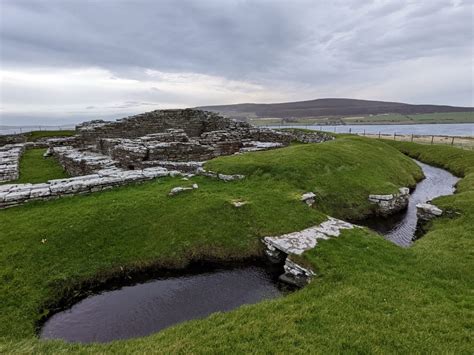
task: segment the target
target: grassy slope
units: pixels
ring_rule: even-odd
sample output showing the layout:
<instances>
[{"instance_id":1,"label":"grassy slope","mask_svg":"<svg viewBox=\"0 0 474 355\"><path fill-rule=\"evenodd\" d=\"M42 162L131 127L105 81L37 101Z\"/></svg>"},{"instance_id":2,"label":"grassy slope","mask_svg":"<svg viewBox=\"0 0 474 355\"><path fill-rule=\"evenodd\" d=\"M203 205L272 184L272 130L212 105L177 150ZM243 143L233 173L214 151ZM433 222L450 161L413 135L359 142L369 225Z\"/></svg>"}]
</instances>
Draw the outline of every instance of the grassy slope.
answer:
<instances>
[{"instance_id":1,"label":"grassy slope","mask_svg":"<svg viewBox=\"0 0 474 355\"><path fill-rule=\"evenodd\" d=\"M2 307L0 332L5 338L3 351L56 351L64 350L131 352L269 352L326 352L330 351L367 352L472 352L469 292L472 281L472 229L474 192L469 188L456 196L440 199L440 206L459 209L463 215L456 220L439 219L431 232L410 249L401 249L364 230L347 231L338 239L323 242L306 257L319 271L320 277L307 287L287 297L240 308L232 312L215 314L205 319L185 323L145 338L99 345L85 346L35 340L33 330L37 309L44 300L54 296L53 284L69 285L71 280L96 275L98 271L128 264L170 260L184 261L195 255L243 256L257 253L259 236L299 229L321 220L321 213L304 207L295 197L298 192L312 186L318 188L319 193L336 195L339 189L346 198L360 201L359 190L393 190L386 180L395 184L392 168L404 166L395 180L408 184L419 171L381 143L353 138L344 138L337 141L318 145L296 146L278 151L273 151L219 159L211 164L225 172L241 168L252 175L245 181L231 184L199 179L200 189L190 194L169 198L164 194L179 181L169 179L92 195L29 205L1 212L0 221L7 232L2 236L1 263L2 290L0 294ZM250 200L251 204L239 210L228 207L227 199L237 197ZM319 208L343 215L345 210L337 210L338 201L323 200L318 203ZM374 176L361 185L356 174L366 174L370 170ZM460 163L471 167L472 154L460 159ZM49 238L46 244L39 243L42 237Z\"/></svg>"},{"instance_id":2,"label":"grassy slope","mask_svg":"<svg viewBox=\"0 0 474 355\"><path fill-rule=\"evenodd\" d=\"M75 132L74 130L55 130L57 131L51 130L53 131L33 131L26 133L25 134L27 138L27 141L31 142L36 141L42 138L64 137L74 136Z\"/></svg>"},{"instance_id":3,"label":"grassy slope","mask_svg":"<svg viewBox=\"0 0 474 355\"><path fill-rule=\"evenodd\" d=\"M284 124L318 125L319 124L339 124L343 123L348 124L422 124L445 123L474 123L474 112L451 112L449 113L412 114L408 115L396 114L371 115L355 115L344 117L315 117L299 118L295 119L290 122L285 121ZM278 125L282 124L283 120L278 118L271 119L255 118L250 118L249 120L252 124L261 125Z\"/></svg>"},{"instance_id":4,"label":"grassy slope","mask_svg":"<svg viewBox=\"0 0 474 355\"><path fill-rule=\"evenodd\" d=\"M9 184L16 183L37 183L46 182L47 180L54 179L63 178L68 176L61 166L51 157L45 158L42 156L47 149L27 149L20 160L20 176L18 180L6 182Z\"/></svg>"}]
</instances>

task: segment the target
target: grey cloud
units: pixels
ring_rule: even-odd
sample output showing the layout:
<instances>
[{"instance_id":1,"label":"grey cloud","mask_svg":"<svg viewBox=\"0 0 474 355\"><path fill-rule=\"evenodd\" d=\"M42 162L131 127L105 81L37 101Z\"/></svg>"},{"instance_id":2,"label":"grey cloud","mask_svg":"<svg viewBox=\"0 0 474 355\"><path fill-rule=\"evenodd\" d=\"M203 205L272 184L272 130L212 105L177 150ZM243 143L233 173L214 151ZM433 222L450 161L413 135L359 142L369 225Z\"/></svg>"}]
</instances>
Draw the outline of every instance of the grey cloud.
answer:
<instances>
[{"instance_id":1,"label":"grey cloud","mask_svg":"<svg viewBox=\"0 0 474 355\"><path fill-rule=\"evenodd\" d=\"M473 6L471 1L425 0L416 1L406 0L367 1L353 0L316 1L306 0L199 0L69 1L1 0L0 8L1 67L19 70L42 67L57 68L99 67L108 70L115 79L127 78L142 81L148 81L146 69L175 73L186 72L211 75L265 86L303 94L314 93L314 97L300 97L305 100L322 96L357 95L359 90L384 81L388 75L410 78L410 61L424 60L432 65L431 74L437 75L449 68L435 67L433 63L461 63L458 59L472 57L474 31ZM466 59L457 70L464 73L465 81L446 83L430 96L422 99L432 103L472 105L472 60ZM116 99L122 109L128 108L127 99L141 104L193 102L189 92L181 96L177 93L151 87L135 96ZM396 90L387 86L377 99L393 100ZM22 86L13 85L11 96L21 98ZM100 107L95 101L79 107ZM36 100L47 100L46 94L38 93ZM408 96L400 98L410 102L417 98Z\"/></svg>"}]
</instances>

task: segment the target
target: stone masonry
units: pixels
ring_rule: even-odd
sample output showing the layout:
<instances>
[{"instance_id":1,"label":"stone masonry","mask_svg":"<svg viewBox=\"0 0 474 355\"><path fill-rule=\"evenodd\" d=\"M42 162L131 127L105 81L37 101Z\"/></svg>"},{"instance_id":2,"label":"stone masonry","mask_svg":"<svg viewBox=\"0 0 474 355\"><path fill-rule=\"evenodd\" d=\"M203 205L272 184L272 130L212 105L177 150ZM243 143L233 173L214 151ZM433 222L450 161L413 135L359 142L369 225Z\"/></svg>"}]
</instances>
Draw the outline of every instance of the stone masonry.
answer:
<instances>
[{"instance_id":1,"label":"stone masonry","mask_svg":"<svg viewBox=\"0 0 474 355\"><path fill-rule=\"evenodd\" d=\"M321 132L299 134L256 127L244 122L240 122L205 111L190 109L182 110L158 110L121 119L113 122L93 121L82 123L76 127L75 137L52 138L38 143L25 143L18 145L7 145L0 148L0 182L18 178L18 162L25 147L49 147L46 154L55 157L72 178L48 182L44 184L14 184L0 186L0 209L35 199L47 199L70 194L92 192L134 181L140 181L170 173L198 174L226 181L238 180L245 177L241 175L226 175L203 170L204 161L223 155L239 154L250 151L271 149L287 146L293 141L310 142L320 142L334 138Z\"/></svg>"},{"instance_id":2,"label":"stone masonry","mask_svg":"<svg viewBox=\"0 0 474 355\"><path fill-rule=\"evenodd\" d=\"M277 236L271 236L263 238L263 242L266 247L265 251L270 260L274 262L284 262L284 274L279 277L283 281L301 287L309 283L316 274L310 269L300 265L290 258L292 254L298 256L309 250L315 248L320 240L326 240L340 235L342 229L352 229L358 226L329 216L327 220L319 225L299 231Z\"/></svg>"},{"instance_id":3,"label":"stone masonry","mask_svg":"<svg viewBox=\"0 0 474 355\"><path fill-rule=\"evenodd\" d=\"M398 193L394 194L382 195L369 195L369 201L375 204L376 208L376 214L382 216L388 216L395 213L403 210L407 208L409 201L410 194L409 188L405 187L400 188Z\"/></svg>"},{"instance_id":4,"label":"stone masonry","mask_svg":"<svg viewBox=\"0 0 474 355\"><path fill-rule=\"evenodd\" d=\"M319 142L332 139L328 134L316 132L303 134L255 127L245 122L240 122L205 111L190 109L182 110L158 110L129 117L112 122L98 121L85 122L76 127L77 133L73 147L83 152L87 151L99 154L94 158L89 153L90 158L76 156L71 160L71 150L65 149L55 149L55 155L64 166L74 175L91 172L97 168L88 169L84 164L92 163L108 157L113 161L114 166L129 170L183 163L201 163L218 156L283 147L294 141ZM76 167L71 166L78 163L83 164ZM190 167L182 164L184 170ZM68 154L63 158L59 156Z\"/></svg>"},{"instance_id":5,"label":"stone masonry","mask_svg":"<svg viewBox=\"0 0 474 355\"><path fill-rule=\"evenodd\" d=\"M18 179L19 175L19 162L20 158L23 153L25 148L25 144L9 144L4 146L0 147L0 182L3 182Z\"/></svg>"}]
</instances>

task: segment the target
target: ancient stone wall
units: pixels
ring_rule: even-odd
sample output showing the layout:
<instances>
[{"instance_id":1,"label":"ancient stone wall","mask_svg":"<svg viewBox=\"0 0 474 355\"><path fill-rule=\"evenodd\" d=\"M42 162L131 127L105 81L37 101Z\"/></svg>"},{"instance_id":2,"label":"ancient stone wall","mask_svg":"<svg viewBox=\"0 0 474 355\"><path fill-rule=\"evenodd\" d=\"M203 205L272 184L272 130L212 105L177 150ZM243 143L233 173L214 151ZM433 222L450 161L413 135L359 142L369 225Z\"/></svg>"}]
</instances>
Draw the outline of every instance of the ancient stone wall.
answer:
<instances>
[{"instance_id":1,"label":"ancient stone wall","mask_svg":"<svg viewBox=\"0 0 474 355\"><path fill-rule=\"evenodd\" d=\"M164 132L168 129L181 129L190 137L198 137L204 132L227 129L233 128L242 124L220 116L217 114L205 111L189 109L181 110L158 110L128 117L114 122L96 121L86 122L76 127L80 139L84 145L94 144L100 138L135 138L147 135L147 134Z\"/></svg>"},{"instance_id":2,"label":"ancient stone wall","mask_svg":"<svg viewBox=\"0 0 474 355\"><path fill-rule=\"evenodd\" d=\"M403 210L407 208L409 201L410 194L409 193L409 188L405 187L399 188L399 193L394 194L382 195L369 195L369 201L375 204L376 208L375 213L381 216L388 216L395 213Z\"/></svg>"},{"instance_id":3,"label":"ancient stone wall","mask_svg":"<svg viewBox=\"0 0 474 355\"><path fill-rule=\"evenodd\" d=\"M15 180L19 178L19 163L21 156L25 149L25 144L11 144L0 147L0 182Z\"/></svg>"},{"instance_id":4,"label":"ancient stone wall","mask_svg":"<svg viewBox=\"0 0 474 355\"><path fill-rule=\"evenodd\" d=\"M98 170L115 167L117 163L108 156L88 151L82 151L71 146L59 146L57 147L50 147L46 155L51 155L55 157L69 175L74 176L79 176L93 173Z\"/></svg>"}]
</instances>

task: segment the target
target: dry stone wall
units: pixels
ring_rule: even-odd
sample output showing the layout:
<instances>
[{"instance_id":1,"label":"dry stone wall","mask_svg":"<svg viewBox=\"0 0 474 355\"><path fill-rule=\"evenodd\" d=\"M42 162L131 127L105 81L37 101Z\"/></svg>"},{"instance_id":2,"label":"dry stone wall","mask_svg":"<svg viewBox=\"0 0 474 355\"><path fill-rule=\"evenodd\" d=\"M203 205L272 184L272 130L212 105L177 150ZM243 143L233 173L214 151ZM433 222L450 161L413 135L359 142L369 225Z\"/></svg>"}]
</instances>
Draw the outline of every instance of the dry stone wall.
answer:
<instances>
[{"instance_id":1,"label":"dry stone wall","mask_svg":"<svg viewBox=\"0 0 474 355\"><path fill-rule=\"evenodd\" d=\"M127 171L115 168L104 169L92 174L63 179L50 180L46 183L34 184L12 184L0 185L0 209L17 205L30 201L37 200L43 200L57 198L62 196L93 192L104 190L133 182L141 182L159 177L180 175L178 171L172 171L158 167L154 167L136 171Z\"/></svg>"},{"instance_id":2,"label":"dry stone wall","mask_svg":"<svg viewBox=\"0 0 474 355\"><path fill-rule=\"evenodd\" d=\"M398 194L378 195L369 195L369 201L375 204L376 208L376 214L382 216L388 216L395 213L403 210L407 208L409 201L410 194L409 193L409 188L405 187L401 187Z\"/></svg>"},{"instance_id":3,"label":"dry stone wall","mask_svg":"<svg viewBox=\"0 0 474 355\"><path fill-rule=\"evenodd\" d=\"M0 182L4 182L19 179L19 162L22 155L25 149L25 144L11 144L0 147Z\"/></svg>"}]
</instances>

